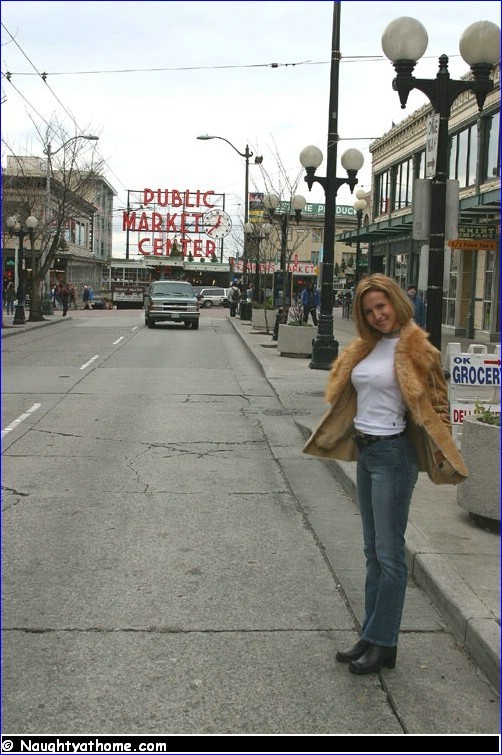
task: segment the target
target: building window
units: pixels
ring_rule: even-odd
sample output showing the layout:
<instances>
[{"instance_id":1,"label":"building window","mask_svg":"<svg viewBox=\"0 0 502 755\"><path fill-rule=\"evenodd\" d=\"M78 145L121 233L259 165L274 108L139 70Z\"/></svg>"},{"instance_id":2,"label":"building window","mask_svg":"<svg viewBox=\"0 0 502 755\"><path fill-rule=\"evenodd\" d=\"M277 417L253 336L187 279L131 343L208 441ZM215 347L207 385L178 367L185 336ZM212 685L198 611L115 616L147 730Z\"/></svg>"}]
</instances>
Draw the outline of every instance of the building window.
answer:
<instances>
[{"instance_id":1,"label":"building window","mask_svg":"<svg viewBox=\"0 0 502 755\"><path fill-rule=\"evenodd\" d=\"M417 163L417 178L422 179L426 179L426 158L425 149L416 155Z\"/></svg>"},{"instance_id":2,"label":"building window","mask_svg":"<svg viewBox=\"0 0 502 755\"><path fill-rule=\"evenodd\" d=\"M411 205L412 199L413 174L412 165L412 157L395 167L395 182L396 180L394 195L393 210L398 210Z\"/></svg>"},{"instance_id":3,"label":"building window","mask_svg":"<svg viewBox=\"0 0 502 755\"><path fill-rule=\"evenodd\" d=\"M477 126L474 124L452 136L449 143L450 153L449 178L458 180L460 188L475 185L476 179L477 147Z\"/></svg>"},{"instance_id":4,"label":"building window","mask_svg":"<svg viewBox=\"0 0 502 755\"><path fill-rule=\"evenodd\" d=\"M495 251L486 251L485 256L484 291L483 292L483 318L482 331L490 331L490 327L493 305L493 301L494 295L493 290L494 286L495 260Z\"/></svg>"},{"instance_id":5,"label":"building window","mask_svg":"<svg viewBox=\"0 0 502 755\"><path fill-rule=\"evenodd\" d=\"M390 207L390 188L391 184L390 179L390 171L386 171L376 177L377 185L377 201L376 214L381 215L388 214Z\"/></svg>"},{"instance_id":6,"label":"building window","mask_svg":"<svg viewBox=\"0 0 502 755\"><path fill-rule=\"evenodd\" d=\"M407 276L408 278L407 271L408 255L404 254L396 254L393 259L394 266L393 275L394 279L397 284L402 290L406 290Z\"/></svg>"},{"instance_id":7,"label":"building window","mask_svg":"<svg viewBox=\"0 0 502 755\"><path fill-rule=\"evenodd\" d=\"M451 254L450 275L448 283L448 288L444 291L443 306L443 324L454 327L455 325L455 310L458 282L458 272L459 250L452 249Z\"/></svg>"},{"instance_id":8,"label":"building window","mask_svg":"<svg viewBox=\"0 0 502 755\"><path fill-rule=\"evenodd\" d=\"M500 113L498 112L490 116L483 119L483 126L485 130L485 134L486 154L483 167L483 180L490 180L494 178L500 177L500 144L499 135Z\"/></svg>"}]
</instances>

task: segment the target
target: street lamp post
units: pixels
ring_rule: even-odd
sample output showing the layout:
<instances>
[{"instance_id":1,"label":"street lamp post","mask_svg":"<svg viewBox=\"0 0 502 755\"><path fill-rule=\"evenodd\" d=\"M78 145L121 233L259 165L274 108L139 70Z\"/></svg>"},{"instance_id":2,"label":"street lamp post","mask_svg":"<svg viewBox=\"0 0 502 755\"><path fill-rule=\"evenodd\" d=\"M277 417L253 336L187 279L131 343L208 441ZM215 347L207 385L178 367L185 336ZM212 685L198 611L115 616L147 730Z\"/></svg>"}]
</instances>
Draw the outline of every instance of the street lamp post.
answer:
<instances>
[{"instance_id":1,"label":"street lamp post","mask_svg":"<svg viewBox=\"0 0 502 755\"><path fill-rule=\"evenodd\" d=\"M301 195L294 195L290 198L288 208L284 211L276 216L275 212L280 203L279 197L273 194L268 194L264 196L264 205L271 222L278 220L280 232L280 255L279 270L283 277L283 281L282 296L277 310L272 340L278 341L279 324L286 324L288 315L289 304L286 295L286 289L288 281L289 263L287 246L288 232L290 220L294 219L297 225L299 224L302 212L306 204L306 199Z\"/></svg>"},{"instance_id":2,"label":"street lamp post","mask_svg":"<svg viewBox=\"0 0 502 755\"><path fill-rule=\"evenodd\" d=\"M292 218L292 209L294 212L294 218L298 226L301 219L301 214L306 204L306 199L301 195L295 195L289 199L289 206L287 210L280 214L281 245L280 248L280 270L285 273L287 272L287 238L289 222ZM268 194L264 196L264 205L269 217L272 222L278 217L275 212L280 203L280 199L275 195Z\"/></svg>"},{"instance_id":3,"label":"street lamp post","mask_svg":"<svg viewBox=\"0 0 502 755\"><path fill-rule=\"evenodd\" d=\"M357 171L362 167L364 160L363 155L356 149L348 149L341 158L342 166L347 170L348 178L341 179L336 177L337 149L339 137L337 128L338 118L339 65L341 57L340 46L340 28L341 2L334 2L331 51L330 86L328 113L328 128L326 177L315 177L315 171L323 159L322 153L317 147L311 146L305 148L300 155L300 161L307 173L305 180L310 190L314 182L321 183L325 192L325 207L323 257L321 277L321 295L319 323L317 337L313 340L312 357L309 367L313 369L330 369L332 362L338 357L338 344L333 335L333 283L336 209L336 198L339 187L344 183L348 184L352 193L357 181Z\"/></svg>"},{"instance_id":4,"label":"street lamp post","mask_svg":"<svg viewBox=\"0 0 502 755\"><path fill-rule=\"evenodd\" d=\"M397 75L393 81L393 89L398 92L402 109L406 107L409 92L414 89L420 90L427 96L439 118L435 172L431 184L431 207L426 328L430 335L430 340L436 348L441 349L442 304L444 265L446 200L446 184L448 176L448 125L452 104L461 93L470 91L475 94L479 110L483 109L486 96L493 88L493 82L490 76L494 65L500 58L500 28L490 21L479 21L472 24L463 32L459 44L461 56L470 67L473 75L473 80L451 80L448 69L448 57L441 54L436 79L419 79L412 76L416 63L422 56L427 48L428 40L427 32L421 23L414 18L402 17L391 22L384 31L382 37L382 48L385 55L392 61Z\"/></svg>"},{"instance_id":5,"label":"street lamp post","mask_svg":"<svg viewBox=\"0 0 502 755\"><path fill-rule=\"evenodd\" d=\"M362 276L362 270L363 270L361 254L361 245L359 236L362 223L362 219L363 213L367 207L367 203L365 199L366 193L363 189L356 190L356 200L353 205L357 216L357 228L358 234L356 244L356 257L355 266L354 287L356 288L359 281Z\"/></svg>"},{"instance_id":6,"label":"street lamp post","mask_svg":"<svg viewBox=\"0 0 502 755\"><path fill-rule=\"evenodd\" d=\"M142 192L139 190L131 190L126 190L127 196L126 211L129 221L129 216L133 208L133 205L139 205L134 211L143 209L143 204L139 201L131 201L130 196L135 194L137 195ZM130 257L130 226L128 221L126 229L126 254L125 258L128 260Z\"/></svg>"},{"instance_id":7,"label":"street lamp post","mask_svg":"<svg viewBox=\"0 0 502 755\"><path fill-rule=\"evenodd\" d=\"M249 159L254 155L247 144L244 152L240 152L230 141L223 137L211 135L201 135L196 138L202 140L218 139L227 143L239 155L245 158L245 184L244 207L244 226L248 223L249 215L248 209L249 207ZM243 263L242 286L244 295L248 285L247 268L247 244L246 235L244 232L243 255ZM251 320L251 304L242 299L240 307L240 316L241 320ZM259 164L263 161L262 157L257 156L254 163Z\"/></svg>"},{"instance_id":8,"label":"street lamp post","mask_svg":"<svg viewBox=\"0 0 502 755\"><path fill-rule=\"evenodd\" d=\"M253 223L247 222L244 227L244 232L246 236L246 240L252 244L252 246L255 250L255 273L253 291L253 299L255 303L259 303L260 275L260 262L261 258L260 251L260 242L269 238L272 227L269 223L263 223L260 228Z\"/></svg>"},{"instance_id":9,"label":"street lamp post","mask_svg":"<svg viewBox=\"0 0 502 755\"><path fill-rule=\"evenodd\" d=\"M32 241L34 232L38 224L38 219L31 215L26 219L24 228L19 222L17 214L16 215L7 218L6 222L10 236L17 236L19 241L18 256L18 285L16 294L17 298L16 308L13 321L14 325L25 324L25 304L26 290L23 271L24 236L28 235Z\"/></svg>"},{"instance_id":10,"label":"street lamp post","mask_svg":"<svg viewBox=\"0 0 502 755\"><path fill-rule=\"evenodd\" d=\"M79 139L83 139L89 141L97 141L100 137L93 135L77 135L68 139L59 147L53 151L51 143L47 142L45 149L43 151L47 157L46 170L46 206L45 217L46 233L48 237L49 232L51 196L51 158L55 155L70 143ZM50 286L50 275L48 270L47 273L42 301L42 314L53 314L53 306L49 290Z\"/></svg>"}]
</instances>

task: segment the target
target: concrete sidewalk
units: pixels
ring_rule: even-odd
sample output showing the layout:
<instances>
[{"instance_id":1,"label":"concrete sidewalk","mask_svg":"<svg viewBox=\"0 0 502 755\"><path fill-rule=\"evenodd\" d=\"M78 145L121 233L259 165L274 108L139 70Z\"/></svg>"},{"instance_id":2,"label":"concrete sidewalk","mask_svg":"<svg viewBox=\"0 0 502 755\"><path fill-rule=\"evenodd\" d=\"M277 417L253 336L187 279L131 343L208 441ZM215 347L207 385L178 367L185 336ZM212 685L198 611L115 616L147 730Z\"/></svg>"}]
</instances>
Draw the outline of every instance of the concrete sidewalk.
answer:
<instances>
[{"instance_id":1,"label":"concrete sidewalk","mask_svg":"<svg viewBox=\"0 0 502 755\"><path fill-rule=\"evenodd\" d=\"M471 524L468 514L456 504L456 486L435 486L424 473L420 473L413 497L406 537L410 576L427 594L449 625L456 640L464 647L478 667L482 670L496 689L500 689L500 536ZM255 358L285 409L291 411L306 439L327 408L323 398L328 372L309 368L309 359L283 357L278 354L270 333L253 328L250 322L229 317L232 325ZM319 464L325 465L355 501L355 463L318 460ZM340 352L355 335L354 322L341 319L341 310L334 309L334 329ZM460 340L444 338L443 347L445 351L448 340ZM466 349L469 342L462 342L462 350Z\"/></svg>"}]
</instances>

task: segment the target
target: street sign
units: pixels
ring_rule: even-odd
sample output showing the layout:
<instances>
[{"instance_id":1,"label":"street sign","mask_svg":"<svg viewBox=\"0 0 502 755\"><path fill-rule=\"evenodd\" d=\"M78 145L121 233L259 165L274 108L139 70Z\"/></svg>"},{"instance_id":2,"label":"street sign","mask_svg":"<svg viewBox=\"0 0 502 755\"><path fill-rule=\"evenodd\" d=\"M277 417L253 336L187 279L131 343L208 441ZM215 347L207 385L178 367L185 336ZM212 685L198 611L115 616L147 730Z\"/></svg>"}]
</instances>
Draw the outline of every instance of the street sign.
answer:
<instances>
[{"instance_id":1,"label":"street sign","mask_svg":"<svg viewBox=\"0 0 502 755\"><path fill-rule=\"evenodd\" d=\"M440 120L440 114L434 114L427 119L426 132L426 178L430 178L434 177L436 170L437 157L438 139Z\"/></svg>"},{"instance_id":2,"label":"street sign","mask_svg":"<svg viewBox=\"0 0 502 755\"><path fill-rule=\"evenodd\" d=\"M482 239L477 240L471 239L454 239L448 241L448 246L453 249L474 250L474 251L478 250L497 251L497 242L492 240Z\"/></svg>"},{"instance_id":3,"label":"street sign","mask_svg":"<svg viewBox=\"0 0 502 755\"><path fill-rule=\"evenodd\" d=\"M477 240L481 239L486 240L496 240L497 231L495 225L483 224L485 225L476 224L460 223L458 227L458 239L464 239Z\"/></svg>"},{"instance_id":4,"label":"street sign","mask_svg":"<svg viewBox=\"0 0 502 755\"><path fill-rule=\"evenodd\" d=\"M493 387L500 387L501 381L501 357L494 354L475 355L467 354L457 354L451 356L451 384L454 385Z\"/></svg>"}]
</instances>

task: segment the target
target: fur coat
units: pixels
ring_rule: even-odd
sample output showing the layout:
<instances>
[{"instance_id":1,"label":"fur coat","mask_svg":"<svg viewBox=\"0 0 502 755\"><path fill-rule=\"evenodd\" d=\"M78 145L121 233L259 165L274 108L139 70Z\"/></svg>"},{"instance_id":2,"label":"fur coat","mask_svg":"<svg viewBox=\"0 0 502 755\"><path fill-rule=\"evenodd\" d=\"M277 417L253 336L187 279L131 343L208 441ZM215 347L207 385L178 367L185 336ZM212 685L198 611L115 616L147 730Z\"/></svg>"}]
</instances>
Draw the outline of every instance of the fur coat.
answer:
<instances>
[{"instance_id":1,"label":"fur coat","mask_svg":"<svg viewBox=\"0 0 502 755\"><path fill-rule=\"evenodd\" d=\"M435 484L458 484L468 478L468 471L452 437L447 387L441 367L440 353L429 341L425 332L411 321L402 327L395 353L395 373L407 410L407 432L416 450L421 471L426 471ZM326 400L332 407L327 411L305 445L303 452L317 456L351 461L357 458L353 421L356 415L357 401L356 393L351 381L351 373L355 366L370 353L374 346L373 342L358 338L346 347L331 368L326 391Z\"/></svg>"}]
</instances>

